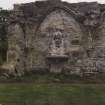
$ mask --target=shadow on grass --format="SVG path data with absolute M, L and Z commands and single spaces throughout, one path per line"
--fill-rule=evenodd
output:
M 42 74 L 38 73 L 32 74 L 34 73 L 27 73 L 23 76 L 18 76 L 14 77 L 12 76 L 8 78 L 1 76 L 0 79 L 0 83 L 19 83 L 17 82 L 22 83 L 64 83 L 62 84 L 67 83 L 74 83 L 78 84 L 78 83 L 82 84 L 95 83 L 93 84 L 101 83 L 101 84 L 105 83 L 105 76 L 103 75 L 98 75 L 100 74 L 96 75 L 87 76 L 73 75 L 66 75 L 61 73 L 61 74 L 48 73 L 46 74 L 47 73 Z

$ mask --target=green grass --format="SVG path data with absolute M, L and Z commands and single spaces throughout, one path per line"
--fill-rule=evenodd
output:
M 105 105 L 105 85 L 98 85 L 87 84 L 89 85 L 83 84 L 74 84 L 76 85 L 70 84 L 41 84 L 29 83 L 31 84 L 23 83 L 12 83 L 10 84 L 0 84 L 0 104 L 7 105 Z
M 34 74 L 28 74 L 22 77 L 12 77 L 7 79 L 7 78 L 1 76 L 0 79 L 0 104 L 5 105 L 105 105 L 105 84 L 103 84 L 105 81 L 103 82 L 101 81 L 105 80 L 105 79 L 99 80 L 97 83 L 97 79 L 96 78 L 91 81 L 91 79 L 87 80 L 86 78 L 86 80 L 78 76 L 72 75 L 73 76 L 68 75 L 56 74 Z M 90 83 L 94 83 L 95 84 L 90 84 Z M 101 84 L 97 84 L 98 82 L 99 83 Z

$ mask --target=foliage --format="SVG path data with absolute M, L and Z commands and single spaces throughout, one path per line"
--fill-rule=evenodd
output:
M 0 9 L 0 61 L 4 61 L 6 60 L 7 44 L 7 22 L 9 15 L 9 11 L 7 10 Z M 3 62 L 0 62 L 1 63 Z

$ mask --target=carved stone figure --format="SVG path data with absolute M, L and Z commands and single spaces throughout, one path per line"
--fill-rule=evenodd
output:
M 50 49 L 49 53 L 53 56 L 60 56 L 64 55 L 65 51 L 64 53 L 64 41 L 63 32 L 62 34 L 59 30 L 57 31 L 52 34 L 52 38 L 50 47 L 49 51 Z

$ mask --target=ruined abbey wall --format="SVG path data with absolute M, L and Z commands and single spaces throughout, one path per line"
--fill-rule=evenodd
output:
M 105 5 L 103 4 L 99 4 L 95 2 L 91 3 L 72 3 L 72 4 L 58 0 L 49 0 L 45 1 L 38 1 L 34 3 L 30 3 L 18 5 L 15 5 L 12 13 L 9 20 L 8 33 L 8 45 L 7 64 L 10 66 L 8 67 L 18 73 L 24 73 L 24 71 L 37 70 L 35 69 L 41 68 L 46 69 L 46 68 L 51 72 L 62 72 L 70 74 L 93 73 L 101 72 L 105 72 L 105 18 Z

